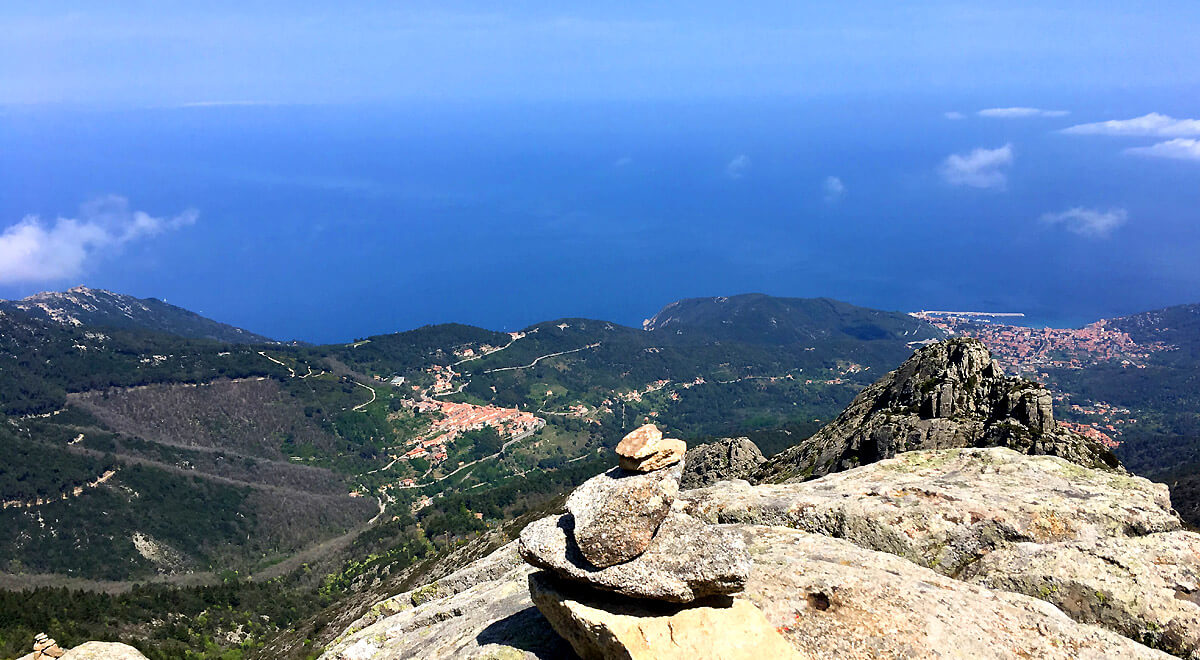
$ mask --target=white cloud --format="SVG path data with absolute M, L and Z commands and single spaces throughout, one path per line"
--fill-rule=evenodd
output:
M 960 120 L 965 119 L 965 115 L 963 113 L 956 111 L 949 111 L 944 113 L 944 117 L 949 120 Z
M 57 218 L 53 224 L 45 223 L 37 216 L 31 215 L 5 229 L 0 236 L 0 283 L 64 279 L 81 274 L 90 260 L 110 254 L 129 242 L 195 223 L 198 212 L 192 208 L 174 217 L 155 217 L 140 211 L 130 211 L 126 198 L 107 196 L 82 205 L 79 218 Z
M 981 117 L 1006 119 L 1013 118 L 1044 117 L 1061 117 L 1069 115 L 1069 111 L 1063 110 L 1049 110 L 1027 107 L 1007 107 L 1003 108 L 993 108 L 980 110 L 976 113 Z
M 1105 211 L 1075 207 L 1059 213 L 1046 213 L 1041 216 L 1042 222 L 1053 225 L 1061 225 L 1071 232 L 1091 238 L 1106 238 L 1118 227 L 1126 222 L 1128 214 L 1124 208 L 1116 208 Z
M 739 154 L 732 159 L 727 165 L 725 169 L 726 175 L 733 179 L 739 179 L 744 177 L 749 171 L 751 164 L 750 158 L 745 154 Z
M 1200 160 L 1200 139 L 1177 138 L 1145 147 L 1135 147 L 1126 149 L 1125 153 L 1133 155 L 1190 160 Z
M 1008 143 L 1002 147 L 994 149 L 977 148 L 966 154 L 952 154 L 943 161 L 939 170 L 943 178 L 950 184 L 982 188 L 1004 189 L 1008 180 L 1004 171 L 1014 160 L 1012 145 Z
M 846 194 L 846 187 L 840 178 L 835 176 L 830 176 L 825 178 L 822 184 L 822 189 L 824 194 L 824 198 L 827 203 L 834 203 L 840 200 Z
M 614 167 L 621 168 L 626 167 L 630 165 L 634 162 L 632 157 L 624 156 L 617 159 L 614 163 Z
M 1150 113 L 1140 117 L 1124 120 L 1113 120 L 1072 126 L 1062 130 L 1063 133 L 1081 135 L 1142 136 L 1177 137 L 1200 136 L 1200 120 L 1192 119 L 1178 119 L 1158 113 Z

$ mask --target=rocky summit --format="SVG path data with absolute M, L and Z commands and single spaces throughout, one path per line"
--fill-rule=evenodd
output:
M 324 660 L 369 660 L 404 657 L 455 658 L 676 657 L 670 639 L 681 640 L 693 657 L 751 657 L 721 647 L 723 630 L 733 639 L 756 640 L 766 657 L 787 657 L 757 619 L 782 638 L 794 658 L 968 657 L 973 658 L 1200 658 L 1196 632 L 1200 535 L 1183 530 L 1164 486 L 1119 471 L 1084 467 L 1057 457 L 1028 455 L 1005 448 L 916 451 L 803 483 L 752 485 L 744 481 L 724 481 L 702 489 L 681 491 L 649 550 L 637 559 L 602 570 L 561 566 L 547 570 L 521 561 L 513 543 L 435 583 L 384 602 L 325 651 Z M 595 584 L 598 575 L 650 559 L 656 544 L 677 536 L 676 524 L 704 529 L 744 549 L 748 569 L 740 590 L 676 604 Z M 555 517 L 526 527 L 522 541 L 555 529 L 561 546 L 569 544 L 568 530 Z M 656 575 L 673 572 L 683 584 L 684 562 L 656 565 Z M 572 580 L 564 571 L 580 570 Z
M 699 445 L 688 450 L 685 459 L 685 467 L 681 483 L 682 488 L 695 488 L 710 485 L 722 480 L 748 478 L 755 474 L 766 459 L 756 445 L 746 437 L 722 439 L 711 443 Z
M 768 460 L 753 477 L 760 482 L 796 481 L 822 476 L 914 450 L 1001 446 L 1025 453 L 1058 456 L 1087 467 L 1116 468 L 1120 463 L 1109 449 L 1091 439 L 1059 427 L 1052 414 L 1053 397 L 1047 389 L 1031 381 L 1005 376 L 981 341 L 968 338 L 957 338 L 920 348 L 906 363 L 862 391 L 842 413 L 810 438 Z
M 635 472 L 619 466 L 586 482 L 567 498 L 567 511 L 532 522 L 508 545 L 435 583 L 381 602 L 326 650 L 324 660 L 377 660 L 400 657 L 461 658 L 849 658 L 1181 658 L 1200 660 L 1200 534 L 1185 530 L 1166 486 L 1126 473 L 1105 448 L 1057 427 L 1048 392 L 1038 384 L 1002 375 L 978 341 L 953 340 L 922 349 L 900 368 L 865 390 L 842 415 L 807 441 L 766 461 L 746 438 L 721 440 L 656 469 Z M 664 441 L 657 427 L 646 426 L 626 438 L 618 456 L 642 466 Z

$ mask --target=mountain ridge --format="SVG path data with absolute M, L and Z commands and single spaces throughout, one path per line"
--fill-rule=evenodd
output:
M 45 291 L 17 300 L 0 300 L 0 308 L 18 310 L 36 318 L 71 327 L 97 326 L 156 331 L 194 339 L 210 339 L 231 343 L 256 344 L 275 344 L 275 340 L 232 325 L 213 320 L 192 311 L 155 298 L 142 298 L 79 285 L 64 291 Z

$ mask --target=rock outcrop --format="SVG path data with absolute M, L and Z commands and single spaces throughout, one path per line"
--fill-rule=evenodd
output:
M 1185 658 L 1200 659 L 1200 534 L 1178 531 L 1155 535 L 1045 544 L 1023 543 L 989 554 L 968 568 L 963 579 L 991 588 L 1035 596 L 1053 604 L 1077 621 L 1098 624 L 1149 645 Z
M 871 463 L 906 451 L 975 447 L 1007 447 L 1023 453 L 1057 456 L 1086 467 L 1117 468 L 1119 462 L 1109 449 L 1092 440 L 1059 427 L 1053 417 L 1051 393 L 1038 383 L 1005 376 L 992 360 L 986 347 L 976 339 L 957 338 L 923 347 L 901 366 L 862 391 L 844 412 L 810 438 L 768 460 L 756 474 L 753 481 L 773 483 L 804 480 Z
M 952 577 L 990 552 L 1021 542 L 1052 543 L 1073 540 L 1132 537 L 1182 529 L 1180 519 L 1170 506 L 1168 487 L 1123 472 L 1087 469 L 1053 456 L 1025 456 L 1005 447 L 906 453 L 884 461 L 808 482 L 752 486 L 745 482 L 727 482 L 689 492 L 679 506 L 686 513 L 711 522 L 781 525 L 846 539 L 860 546 L 888 552 Z
M 752 561 L 742 589 L 715 604 L 733 625 L 749 625 L 749 619 L 727 611 L 741 601 L 756 608 L 799 657 L 1169 658 L 1161 649 L 1195 659 L 1196 575 L 1200 568 L 1195 534 L 1181 531 L 1164 487 L 1118 471 L 1085 468 L 1062 459 L 994 448 L 916 452 L 804 483 L 753 486 L 739 480 L 681 492 L 656 537 L 675 533 L 667 527 L 689 517 L 714 533 L 738 539 Z M 432 585 L 385 601 L 325 653 L 325 660 L 362 660 L 401 657 L 467 657 L 560 658 L 569 654 L 565 631 L 585 650 L 622 639 L 621 648 L 636 650 L 635 630 L 652 639 L 678 611 L 711 605 L 705 598 L 685 606 L 640 601 L 584 583 L 554 578 L 541 614 L 530 597 L 530 575 L 537 574 L 510 545 Z M 667 627 L 693 640 L 699 631 L 674 626 Z M 715 657 L 698 650 L 693 658 Z
M 687 451 L 681 487 L 690 489 L 706 486 L 723 480 L 747 478 L 754 474 L 766 460 L 757 446 L 747 437 L 721 439 L 715 442 L 696 446 Z
M 146 657 L 135 648 L 122 643 L 91 641 L 67 650 L 60 648 L 55 641 L 43 633 L 35 637 L 33 652 L 22 657 L 17 660 L 48 660 L 52 658 L 63 660 L 146 660 Z

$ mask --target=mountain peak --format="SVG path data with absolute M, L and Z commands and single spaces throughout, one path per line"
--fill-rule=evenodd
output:
M 1005 376 L 981 341 L 970 338 L 955 338 L 918 349 L 909 360 L 861 392 L 843 413 L 807 440 L 771 459 L 758 474 L 763 481 L 794 481 L 819 476 L 884 459 L 912 450 L 994 446 L 1008 447 L 1025 453 L 1055 455 L 1089 467 L 1117 467 L 1119 463 L 1112 452 L 1098 443 L 1059 427 L 1052 414 L 1053 397 L 1045 387 L 1032 381 Z
M 274 340 L 231 325 L 221 323 L 155 298 L 139 298 L 106 290 L 78 285 L 63 291 L 44 291 L 16 301 L 0 301 L 0 309 L 17 310 L 36 318 L 67 326 L 104 326 L 155 331 L 191 338 L 204 338 L 233 343 L 268 343 Z

